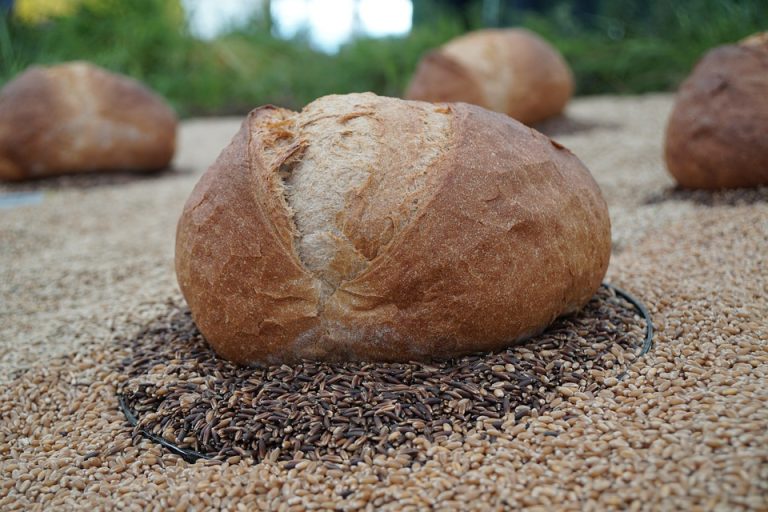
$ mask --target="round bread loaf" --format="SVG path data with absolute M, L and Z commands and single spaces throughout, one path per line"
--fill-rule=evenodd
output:
M 453 40 L 442 47 L 426 55 L 421 61 L 406 93 L 408 99 L 436 102 L 467 102 L 506 114 L 526 124 L 532 124 L 562 112 L 573 93 L 574 85 L 572 73 L 562 56 L 550 45 L 536 34 L 524 29 L 487 29 L 469 33 Z
M 178 225 L 176 244 L 176 276 L 198 327 L 219 355 L 236 362 L 282 362 L 300 359 L 394 361 L 436 358 L 498 349 L 540 332 L 559 315 L 580 309 L 596 291 L 606 271 L 610 254 L 610 225 L 606 205 L 590 173 L 573 154 L 545 136 L 509 118 L 475 106 L 412 102 L 367 93 L 321 97 L 299 113 L 267 105 L 251 112 L 234 139 L 198 183 L 185 206 Z
M 713 49 L 703 57 L 681 87 L 666 130 L 665 157 L 668 169 L 680 185 L 687 188 L 714 189 L 768 185 L 768 32 L 750 38 L 737 45 L 728 45 Z
M 7 84 L 0 92 L 0 179 L 15 180 L 63 174 L 97 171 L 147 171 L 158 170 L 168 166 L 173 156 L 175 147 L 176 115 L 164 100 L 136 81 L 83 62 L 73 62 L 49 67 L 32 67 Z

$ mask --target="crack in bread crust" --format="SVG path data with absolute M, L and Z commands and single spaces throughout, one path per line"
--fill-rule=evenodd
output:
M 326 301 L 342 283 L 354 279 L 368 268 L 372 259 L 408 224 L 418 207 L 430 168 L 444 151 L 449 139 L 449 112 L 423 104 L 407 103 L 370 94 L 355 94 L 344 96 L 329 96 L 310 104 L 300 114 L 281 110 L 274 119 L 262 124 L 263 158 L 278 176 L 278 188 L 292 219 L 294 230 L 294 250 L 300 262 L 320 283 L 319 315 Z

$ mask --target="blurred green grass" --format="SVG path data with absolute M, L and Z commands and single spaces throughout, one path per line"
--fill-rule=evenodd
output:
M 551 9 L 547 16 L 537 14 L 525 16 L 522 21 L 523 25 L 541 34 L 557 46 L 574 70 L 576 76 L 578 94 L 596 94 L 607 93 L 630 94 L 674 90 L 689 73 L 700 57 L 715 46 L 736 42 L 753 33 L 768 30 L 768 3 L 764 0 L 689 0 L 675 2 L 656 0 L 625 0 L 613 1 L 604 0 L 597 3 L 597 13 L 577 19 L 574 15 L 570 2 L 561 2 Z
M 325 94 L 368 90 L 395 97 L 402 93 L 421 55 L 466 30 L 466 21 L 447 10 L 431 9 L 438 13 L 415 25 L 409 36 L 377 39 L 359 38 L 343 46 L 336 56 L 314 50 L 303 35 L 289 40 L 272 37 L 265 21 L 257 17 L 211 41 L 199 41 L 190 34 L 177 3 L 158 0 L 107 0 L 84 5 L 71 15 L 36 24 L 25 24 L 14 19 L 0 18 L 0 85 L 30 65 L 83 59 L 142 80 L 166 97 L 183 116 L 243 113 L 260 104 L 271 103 L 296 109 Z M 680 2 L 625 0 L 592 2 L 593 12 L 584 15 L 577 0 L 549 2 L 544 12 L 524 12 L 507 9 L 499 24 L 525 26 L 543 35 L 561 51 L 575 71 L 578 94 L 622 93 L 627 94 L 673 90 L 707 49 L 768 29 L 768 8 L 763 0 L 692 0 Z

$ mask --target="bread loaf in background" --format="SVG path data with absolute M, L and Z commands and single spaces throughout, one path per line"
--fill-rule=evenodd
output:
M 525 29 L 487 29 L 468 33 L 449 42 L 440 48 L 429 53 L 421 60 L 406 93 L 407 99 L 437 102 L 466 102 L 506 114 L 526 124 L 533 124 L 562 112 L 573 93 L 574 83 L 571 70 L 558 51 L 537 35 Z
M 508 117 L 466 104 L 434 104 L 387 98 L 368 93 L 321 97 L 299 113 L 267 105 L 252 111 L 233 140 L 195 187 L 179 220 L 176 242 L 177 279 L 201 332 L 220 355 L 237 363 L 294 361 L 298 359 L 394 361 L 435 358 L 499 349 L 543 330 L 557 316 L 580 309 L 596 291 L 608 265 L 611 241 L 607 207 L 590 173 L 572 153 L 550 139 Z
M 163 99 L 136 81 L 83 62 L 74 62 L 48 67 L 32 67 L 7 84 L 0 92 L 0 179 L 17 180 L 62 174 L 102 171 L 152 171 L 167 167 L 172 159 L 175 147 L 176 115 Z
M 736 45 L 721 46 L 710 51 L 699 61 L 692 73 L 681 86 L 666 129 L 665 157 L 668 170 L 682 187 L 705 189 L 768 186 L 768 32 L 751 37 Z

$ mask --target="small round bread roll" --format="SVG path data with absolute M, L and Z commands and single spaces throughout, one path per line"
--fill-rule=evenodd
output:
M 768 32 L 750 38 L 737 45 L 722 46 L 709 51 L 700 61 L 681 87 L 666 130 L 665 156 L 668 169 L 680 185 L 687 188 L 710 189 L 749 187 L 768 185 Z
M 252 111 L 233 140 L 199 182 L 184 207 L 176 234 L 176 269 L 178 281 L 200 331 L 220 355 L 237 363 L 294 361 L 302 358 L 325 360 L 409 361 L 499 349 L 540 332 L 558 316 L 579 309 L 592 297 L 607 270 L 611 241 L 607 207 L 591 174 L 573 154 L 545 136 L 509 118 L 475 106 L 412 102 L 366 93 L 321 97 L 299 113 L 267 105 Z
M 63 174 L 97 171 L 152 171 L 167 167 L 172 159 L 175 147 L 176 115 L 163 99 L 136 81 L 83 62 L 74 62 L 48 67 L 32 67 L 7 84 L 0 92 L 0 179 L 17 180 Z
M 436 102 L 466 102 L 504 113 L 526 124 L 532 124 L 562 112 L 573 93 L 574 85 L 573 76 L 570 69 L 560 53 L 539 36 L 525 29 L 487 29 L 469 33 L 453 40 L 436 50 L 427 54 L 421 61 L 406 93 L 408 99 Z

